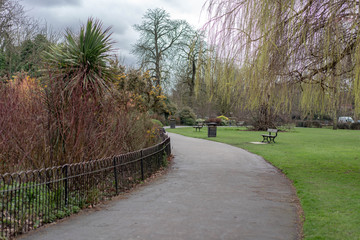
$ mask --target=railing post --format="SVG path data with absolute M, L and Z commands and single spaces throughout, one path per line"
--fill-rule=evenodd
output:
M 64 178 L 64 182 L 65 198 L 65 206 L 69 205 L 68 204 L 68 164 L 66 164 L 63 169 Z
M 116 195 L 118 195 L 118 179 L 117 175 L 116 162 L 116 157 L 113 158 L 114 174 L 114 179 L 115 177 L 114 181 L 115 180 L 114 182 L 116 191 Z
M 144 166 L 143 161 L 143 150 L 140 151 L 141 161 L 141 176 L 143 182 L 144 180 L 144 168 L 143 164 Z
M 157 156 L 158 168 L 159 170 L 161 166 L 161 162 L 162 152 L 161 150 L 160 152 L 162 145 L 158 145 L 157 150 Z

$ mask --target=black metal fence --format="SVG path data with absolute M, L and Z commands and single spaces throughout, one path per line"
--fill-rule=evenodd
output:
M 108 158 L 50 168 L 17 173 L 0 175 L 0 209 L 1 213 L 0 220 L 1 230 L 0 235 L 0 239 L 7 239 L 36 228 L 50 222 L 77 212 L 82 208 L 96 203 L 109 197 L 114 196 L 129 189 L 145 179 L 155 172 L 167 162 L 166 156 L 171 155 L 170 142 L 170 138 L 166 137 L 164 141 L 157 145 L 137 151 Z

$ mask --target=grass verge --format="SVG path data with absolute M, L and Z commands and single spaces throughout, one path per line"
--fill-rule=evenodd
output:
M 303 227 L 304 239 L 360 239 L 360 131 L 305 128 L 296 128 L 287 132 L 280 132 L 275 140 L 275 144 L 258 145 L 249 143 L 262 141 L 261 135 L 266 132 L 245 131 L 241 128 L 232 127 L 228 128 L 219 127 L 217 131 L 217 138 L 207 138 L 207 128 L 203 128 L 201 132 L 195 132 L 195 128 L 184 128 L 168 129 L 168 131 L 188 136 L 221 142 L 245 149 L 261 156 L 281 170 L 292 180 L 303 208 L 305 217 Z

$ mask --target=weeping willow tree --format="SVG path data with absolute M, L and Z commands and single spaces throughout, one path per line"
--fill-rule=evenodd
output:
M 354 114 L 359 117 L 360 111 L 360 60 L 359 37 L 359 1 L 341 0 L 326 0 L 322 1 L 308 0 L 265 0 L 261 1 L 253 0 L 208 0 L 208 10 L 210 18 L 208 25 L 210 42 L 217 48 L 216 59 L 222 64 L 230 61 L 235 70 L 227 71 L 231 76 L 216 78 L 219 87 L 216 91 L 221 92 L 224 97 L 229 96 L 228 91 L 238 88 L 242 106 L 247 109 L 258 110 L 267 115 L 278 112 L 290 111 L 295 101 L 299 101 L 303 115 L 318 113 L 330 113 L 336 122 L 339 109 L 343 107 L 348 103 L 354 105 Z M 214 80 L 214 77 L 205 77 L 207 83 L 210 87 Z

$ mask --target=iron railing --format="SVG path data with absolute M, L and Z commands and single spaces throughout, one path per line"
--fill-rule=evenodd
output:
M 171 155 L 170 142 L 170 138 L 166 137 L 164 141 L 152 147 L 129 153 L 107 158 L 85 162 L 37 170 L 8 174 L 0 175 L 0 209 L 1 213 L 0 220 L 1 230 L 0 235 L 0 239 L 6 239 L 31 230 L 50 222 L 77 212 L 82 208 L 99 202 L 105 199 L 116 195 L 129 189 L 139 182 L 143 181 L 155 172 L 166 163 L 166 156 Z

